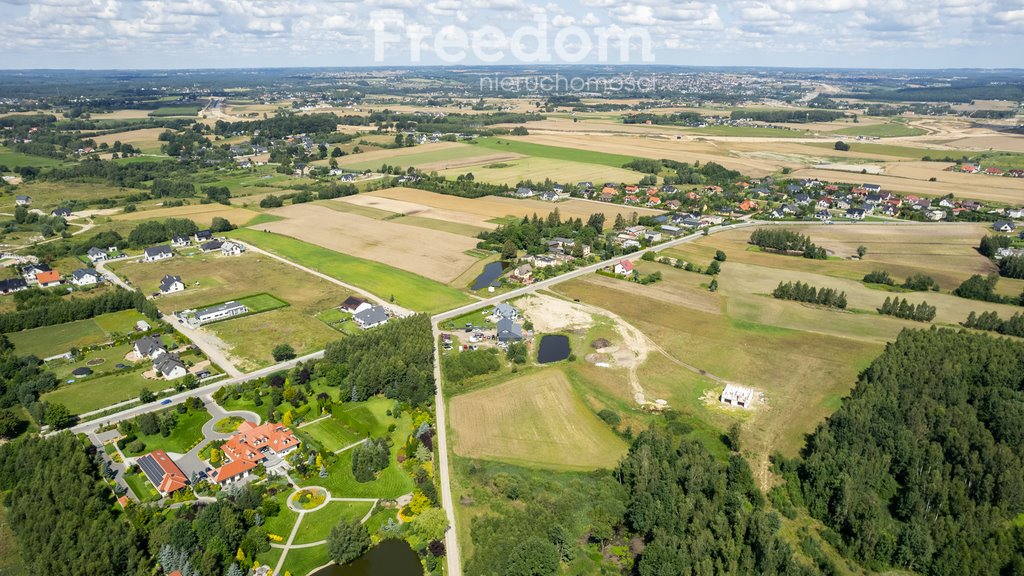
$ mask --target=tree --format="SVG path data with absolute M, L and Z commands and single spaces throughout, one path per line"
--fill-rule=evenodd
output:
M 857 247 L 856 251 L 858 258 L 863 259 L 866 254 L 868 250 L 866 246 L 861 245 Z
M 232 223 L 226 219 L 222 217 L 213 217 L 210 228 L 211 232 L 216 233 L 224 232 L 232 230 L 236 228 Z
M 509 555 L 504 573 L 505 576 L 548 576 L 556 574 L 559 570 L 560 554 L 558 548 L 551 542 L 538 536 L 532 536 L 517 545 Z
M 515 259 L 517 256 L 517 247 L 512 239 L 508 239 L 503 243 L 501 254 L 502 260 L 510 261 Z
M 838 151 L 849 151 L 850 149 L 850 145 L 842 141 L 837 141 L 834 146 L 834 149 Z
M 357 519 L 352 521 L 341 521 L 332 529 L 327 539 L 327 546 L 330 558 L 338 564 L 345 564 L 359 557 L 368 549 L 371 544 L 370 536 L 365 527 Z
M 725 253 L 721 250 L 716 250 L 716 252 L 714 258 L 717 261 L 721 262 L 725 262 L 727 257 Z
M 411 523 L 411 530 L 425 540 L 440 540 L 444 538 L 445 533 L 448 529 L 449 525 L 445 511 L 439 508 L 432 507 L 425 510 L 415 517 Z
M 331 152 L 331 158 L 337 158 L 342 156 L 343 155 L 343 151 L 338 147 L 334 147 Z
M 716 259 L 711 262 L 705 272 L 708 275 L 713 275 L 711 276 L 717 275 L 720 271 L 720 262 Z
M 294 349 L 291 345 L 284 343 L 276 346 L 272 351 L 273 359 L 278 362 L 281 362 L 295 358 L 296 354 Z
M 717 278 L 713 278 L 711 282 L 709 284 L 708 288 L 710 292 L 716 292 L 718 288 L 719 284 L 718 283 Z
M 3 407 L 0 411 L 0 437 L 5 438 L 12 438 L 20 434 L 24 429 L 26 422 L 19 417 L 15 411 Z
M 144 435 L 152 435 L 159 432 L 159 424 L 155 415 L 151 412 L 147 412 L 138 416 L 136 420 L 139 430 Z
M 61 429 L 69 427 L 73 420 L 69 410 L 65 405 L 59 403 L 47 402 L 43 420 L 44 423 L 55 429 Z
M 141 404 L 145 404 L 150 403 L 156 400 L 156 394 L 152 392 L 147 388 L 143 387 L 145 388 L 141 389 L 138 398 Z

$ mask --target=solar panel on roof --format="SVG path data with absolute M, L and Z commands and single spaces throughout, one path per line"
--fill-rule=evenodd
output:
M 164 471 L 163 470 L 152 455 L 146 455 L 138 460 L 139 467 L 154 486 L 159 486 L 163 479 L 164 475 Z

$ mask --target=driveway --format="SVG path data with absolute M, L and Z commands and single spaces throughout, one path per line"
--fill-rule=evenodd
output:
M 199 457 L 200 450 L 209 442 L 215 440 L 225 440 L 233 434 L 218 432 L 214 429 L 217 422 L 231 416 L 237 416 L 249 421 L 260 423 L 261 419 L 258 414 L 248 411 L 226 411 L 216 403 L 209 394 L 201 397 L 204 402 L 204 407 L 213 417 L 203 425 L 202 430 L 204 439 L 187 453 L 182 455 L 174 454 L 170 456 L 186 476 L 191 479 L 193 475 L 206 470 L 207 466 Z

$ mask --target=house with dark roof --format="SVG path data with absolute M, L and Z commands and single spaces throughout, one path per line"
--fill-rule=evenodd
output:
M 137 463 L 147 478 L 160 494 L 165 497 L 170 494 L 187 486 L 188 480 L 185 475 L 163 449 L 157 449 L 139 458 Z
M 65 218 L 69 217 L 72 213 L 71 209 L 65 208 L 58 208 L 51 211 L 51 217 L 58 217 Z
M 87 255 L 91 262 L 96 262 L 103 261 L 107 260 L 107 253 L 103 250 L 96 247 L 92 247 L 87 251 Z
M 178 355 L 173 353 L 165 353 L 155 359 L 153 365 L 154 369 L 166 380 L 172 380 L 183 377 L 188 373 L 185 365 L 180 359 Z
M 386 310 L 380 306 L 374 306 L 370 308 L 358 313 L 353 316 L 353 320 L 363 329 L 368 329 L 385 324 L 388 320 L 388 315 Z
M 165 275 L 160 282 L 160 291 L 162 294 L 175 293 L 173 292 L 183 291 L 185 287 L 180 276 Z
M 172 238 L 171 243 L 172 247 L 179 248 L 186 247 L 190 245 L 192 240 L 187 236 L 176 236 Z
M 28 285 L 23 278 L 12 278 L 8 279 L 0 280 L 0 294 L 7 294 L 27 289 Z
M 514 320 L 519 317 L 519 312 L 516 308 L 505 302 L 501 302 L 495 306 L 494 315 L 499 318 Z
M 135 342 L 133 347 L 136 355 L 141 358 L 154 359 L 166 353 L 166 348 L 159 336 L 144 336 Z
M 511 319 L 503 318 L 497 322 L 497 335 L 499 342 L 521 341 L 523 338 L 521 325 L 517 324 Z
M 348 313 L 355 314 L 365 311 L 373 307 L 367 300 L 356 296 L 349 296 L 339 307 L 340 310 Z
M 531 197 L 535 194 L 533 190 L 527 187 L 518 187 L 516 191 L 512 195 L 519 198 L 527 198 Z
M 1003 232 L 1010 232 L 1015 231 L 1016 225 L 1013 221 L 1009 220 L 998 220 L 993 223 L 992 228 L 994 231 Z
M 101 280 L 101 275 L 95 269 L 87 268 L 82 268 L 72 272 L 71 283 L 77 286 L 84 286 L 97 284 Z
M 213 237 L 211 230 L 200 230 L 195 233 L 194 237 L 196 242 L 202 242 L 211 240 Z
M 200 250 L 203 252 L 209 252 L 221 250 L 224 243 L 218 240 L 211 240 L 200 245 Z
M 224 241 L 221 246 L 221 251 L 222 255 L 227 256 L 234 256 L 241 255 L 245 251 L 245 247 L 241 243 L 229 241 Z
M 30 196 L 24 195 L 16 195 L 16 206 L 25 206 L 30 205 L 32 201 Z
M 845 215 L 846 219 L 857 220 L 863 220 L 866 214 L 865 210 L 860 208 L 852 208 L 846 210 Z
M 144 248 L 144 253 L 143 262 L 152 262 L 173 257 L 173 252 L 170 246 L 164 245 L 159 246 Z
M 23 266 L 20 271 L 26 282 L 31 283 L 35 282 L 38 274 L 51 271 L 51 267 L 44 263 L 30 263 Z

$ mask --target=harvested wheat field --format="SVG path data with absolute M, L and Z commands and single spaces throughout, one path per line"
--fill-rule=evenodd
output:
M 626 449 L 625 443 L 587 407 L 585 403 L 573 390 L 564 373 L 557 369 L 547 369 L 494 386 L 454 397 L 450 401 L 450 419 L 455 453 L 465 457 L 492 459 L 525 466 L 572 470 L 589 470 L 614 467 Z
M 289 236 L 335 251 L 379 262 L 445 283 L 452 281 L 477 262 L 476 258 L 463 253 L 476 247 L 477 241 L 472 238 L 447 232 L 373 219 L 335 210 L 315 204 L 298 204 L 277 209 L 270 212 L 285 219 L 262 224 L 261 229 Z
M 382 164 L 395 165 L 405 168 L 412 166 L 426 170 L 423 166 L 436 166 L 432 170 L 439 164 L 449 163 L 453 166 L 473 165 L 493 161 L 486 159 L 496 156 L 493 150 L 483 149 L 463 143 L 451 142 L 441 142 L 406 148 L 386 149 L 349 155 L 338 159 L 339 165 L 345 168 L 356 170 L 375 170 L 380 168 Z
M 334 200 L 336 202 L 342 202 L 353 205 L 373 208 L 393 213 L 396 215 L 415 216 L 450 222 L 461 223 L 488 229 L 495 229 L 497 225 L 489 221 L 491 217 L 458 210 L 450 210 L 442 208 L 436 208 L 426 204 L 368 194 L 359 194 Z M 407 190 L 414 193 L 421 191 L 405 188 L 396 188 L 390 190 Z
M 479 221 L 488 222 L 509 216 L 523 217 L 535 214 L 542 216 L 549 214 L 557 207 L 563 219 L 568 218 L 580 218 L 585 221 L 592 213 L 604 213 L 610 225 L 618 213 L 628 218 L 634 211 L 639 215 L 656 215 L 663 212 L 647 208 L 616 205 L 579 199 L 571 199 L 555 203 L 529 199 L 517 199 L 499 196 L 489 196 L 473 199 L 441 194 L 422 190 L 399 187 L 365 193 L 359 196 L 364 196 L 395 199 L 444 211 L 452 211 L 474 215 L 477 220 L 464 222 L 468 224 L 479 225 Z
M 215 217 L 222 217 L 239 226 L 244 224 L 257 215 L 257 213 L 244 208 L 222 205 L 216 204 L 200 204 L 166 208 L 159 208 L 119 214 L 113 217 L 114 220 L 136 221 L 143 220 L 173 218 L 185 218 L 193 220 L 200 227 L 209 226 Z
M 108 145 L 112 145 L 117 141 L 137 147 L 145 153 L 151 154 L 160 152 L 161 143 L 158 139 L 159 135 L 168 129 L 165 128 L 144 128 L 146 129 L 132 130 L 97 136 L 93 138 L 97 144 L 107 143 Z

